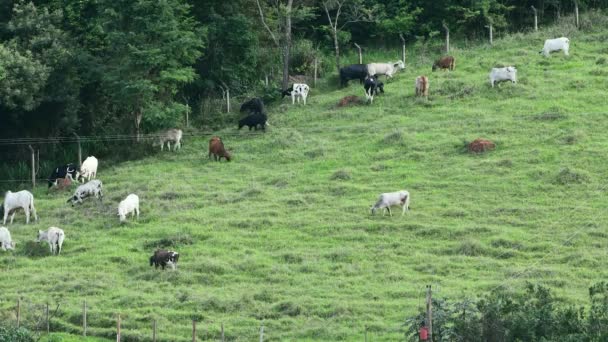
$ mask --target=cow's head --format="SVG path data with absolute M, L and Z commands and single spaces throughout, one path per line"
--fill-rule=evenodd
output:
M 401 61 L 401 60 L 393 64 L 394 67 L 398 69 L 404 69 L 405 67 L 404 61 Z

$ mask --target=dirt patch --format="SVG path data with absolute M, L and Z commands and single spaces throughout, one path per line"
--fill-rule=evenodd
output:
M 348 106 L 357 105 L 361 104 L 362 102 L 360 98 L 354 95 L 350 95 L 343 98 L 339 101 L 337 106 L 340 107 L 344 107 Z
M 468 145 L 468 148 L 469 152 L 476 153 L 483 153 L 483 152 L 495 149 L 495 145 L 492 141 L 480 138 L 475 140 Z

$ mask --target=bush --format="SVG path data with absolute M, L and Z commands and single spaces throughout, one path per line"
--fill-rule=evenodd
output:
M 23 328 L 19 328 L 7 327 L 0 326 L 0 342 L 32 342 L 36 341 L 36 340 L 31 332 Z

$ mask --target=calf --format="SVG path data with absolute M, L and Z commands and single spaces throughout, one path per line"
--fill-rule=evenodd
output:
M 403 61 L 396 61 L 398 62 L 380 63 L 373 63 L 367 64 L 368 76 L 372 77 L 376 77 L 380 75 L 386 75 L 390 79 L 397 71 L 405 68 L 405 65 Z
M 388 193 L 384 193 L 380 195 L 378 200 L 375 205 L 370 208 L 371 213 L 374 214 L 377 209 L 386 209 L 392 217 L 392 214 L 390 208 L 392 206 L 396 206 L 398 205 L 403 207 L 402 216 L 409 208 L 410 196 L 409 191 L 403 190 L 395 192 Z M 383 210 L 383 215 L 385 213 Z
M 263 100 L 259 98 L 254 98 L 247 101 L 241 105 L 240 110 L 241 113 L 259 114 L 263 114 L 265 113 Z
M 55 168 L 49 177 L 48 182 L 48 188 L 51 188 L 52 186 L 57 184 L 57 178 L 70 178 L 72 181 L 78 178 L 78 170 L 75 164 L 69 163 Z
M 15 246 L 15 242 L 12 241 L 11 235 L 9 230 L 5 227 L 0 227 L 0 247 L 3 251 L 10 250 L 14 250 Z
M 101 202 L 103 198 L 102 187 L 102 182 L 99 180 L 92 180 L 80 186 L 76 190 L 73 196 L 66 201 L 69 203 L 71 202 L 73 207 L 77 203 L 82 203 L 84 199 L 93 196 L 98 198 Z
M 39 230 L 38 233 L 37 241 L 40 242 L 44 241 L 48 242 L 52 255 L 59 255 L 61 251 L 63 242 L 65 237 L 64 231 L 62 229 L 55 227 L 50 227 L 47 231 L 43 231 Z
M 442 57 L 434 62 L 432 69 L 433 72 L 439 69 L 443 70 L 448 69 L 449 71 L 453 71 L 455 67 L 455 58 L 452 56 L 444 56 L 446 57 Z
M 174 151 L 175 151 L 181 148 L 181 141 L 183 133 L 182 129 L 170 129 L 160 135 L 159 139 L 159 143 L 161 147 L 162 152 L 165 144 L 167 142 L 168 150 L 171 151 L 171 142 L 175 143 L 174 147 Z
M 369 77 L 365 79 L 364 86 L 364 90 L 366 98 L 369 103 L 373 103 L 374 94 L 375 95 L 377 95 L 380 90 L 383 92 L 383 85 L 379 85 L 382 84 L 376 78 L 372 77 Z
M 33 194 L 26 190 L 24 190 L 14 193 L 8 191 L 5 196 L 2 208 L 3 210 L 3 224 L 6 224 L 7 218 L 9 214 L 12 214 L 10 222 L 12 225 L 16 211 L 21 208 L 25 211 L 26 219 L 26 224 L 29 224 L 30 214 L 31 212 L 37 222 L 38 218 L 34 204 L 34 198 Z
M 133 218 L 133 216 L 137 215 L 138 220 L 140 212 L 139 209 L 139 197 L 134 194 L 129 194 L 124 200 L 119 203 L 118 210 L 118 215 L 121 223 L 125 221 L 128 214 L 131 214 Z
M 490 81 L 492 88 L 496 84 L 503 81 L 510 81 L 514 84 L 517 83 L 517 69 L 511 65 L 507 67 L 499 68 L 492 68 L 489 77 L 490 77 Z
M 420 97 L 424 97 L 428 98 L 429 94 L 429 82 L 428 77 L 424 76 L 419 76 L 416 78 L 415 85 L 415 92 L 416 96 Z
M 368 74 L 367 64 L 353 64 L 340 68 L 339 74 L 340 76 L 340 82 L 342 87 L 348 86 L 348 81 L 354 79 L 358 79 L 362 84 Z
M 300 103 L 300 97 L 303 101 L 303 104 L 306 105 L 306 100 L 310 89 L 308 85 L 307 84 L 299 83 L 294 83 L 291 87 L 286 90 L 282 92 L 282 99 L 286 96 L 291 96 L 292 100 L 292 104 L 295 104 L 296 97 L 297 98 L 297 102 Z
M 569 56 L 569 39 L 565 37 L 560 37 L 562 38 L 550 39 L 545 40 L 544 47 L 539 53 L 544 55 L 545 57 L 549 57 L 550 53 L 554 51 L 560 51 L 560 50 L 564 51 L 564 55 Z
M 174 251 L 160 250 L 156 250 L 149 260 L 150 262 L 150 266 L 154 265 L 157 270 L 160 265 L 163 271 L 167 265 L 171 266 L 174 271 L 177 267 L 177 263 L 179 258 L 179 253 Z
M 98 159 L 93 156 L 88 156 L 82 164 L 80 168 L 80 172 L 78 178 L 83 184 L 86 178 L 86 181 L 90 181 L 92 177 L 93 179 L 96 178 L 96 174 L 98 166 Z
M 209 151 L 208 158 L 210 159 L 213 154 L 215 160 L 220 162 L 222 157 L 226 159 L 227 163 L 231 161 L 231 154 L 226 150 L 220 137 L 214 136 L 209 141 Z
M 266 114 L 262 113 L 258 113 L 256 114 L 252 114 L 242 119 L 238 122 L 238 127 L 239 131 L 243 126 L 248 126 L 248 127 L 250 131 L 253 127 L 256 131 L 259 125 L 263 131 L 265 131 L 265 127 L 267 124 L 267 118 Z

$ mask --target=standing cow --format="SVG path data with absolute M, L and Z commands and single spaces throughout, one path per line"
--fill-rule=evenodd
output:
M 424 97 L 428 99 L 429 93 L 429 82 L 428 77 L 424 76 L 419 76 L 416 78 L 415 85 L 415 93 L 417 97 Z
M 300 99 L 304 100 L 302 101 L 305 106 L 308 94 L 310 90 L 309 86 L 307 84 L 299 83 L 294 83 L 291 87 L 286 90 L 282 92 L 282 99 L 286 96 L 291 96 L 292 100 L 292 104 L 295 104 L 296 98 L 299 105 Z
M 348 85 L 348 80 L 358 79 L 362 83 L 363 83 L 368 74 L 367 64 L 353 64 L 340 68 L 339 74 L 341 86 L 344 87 Z

